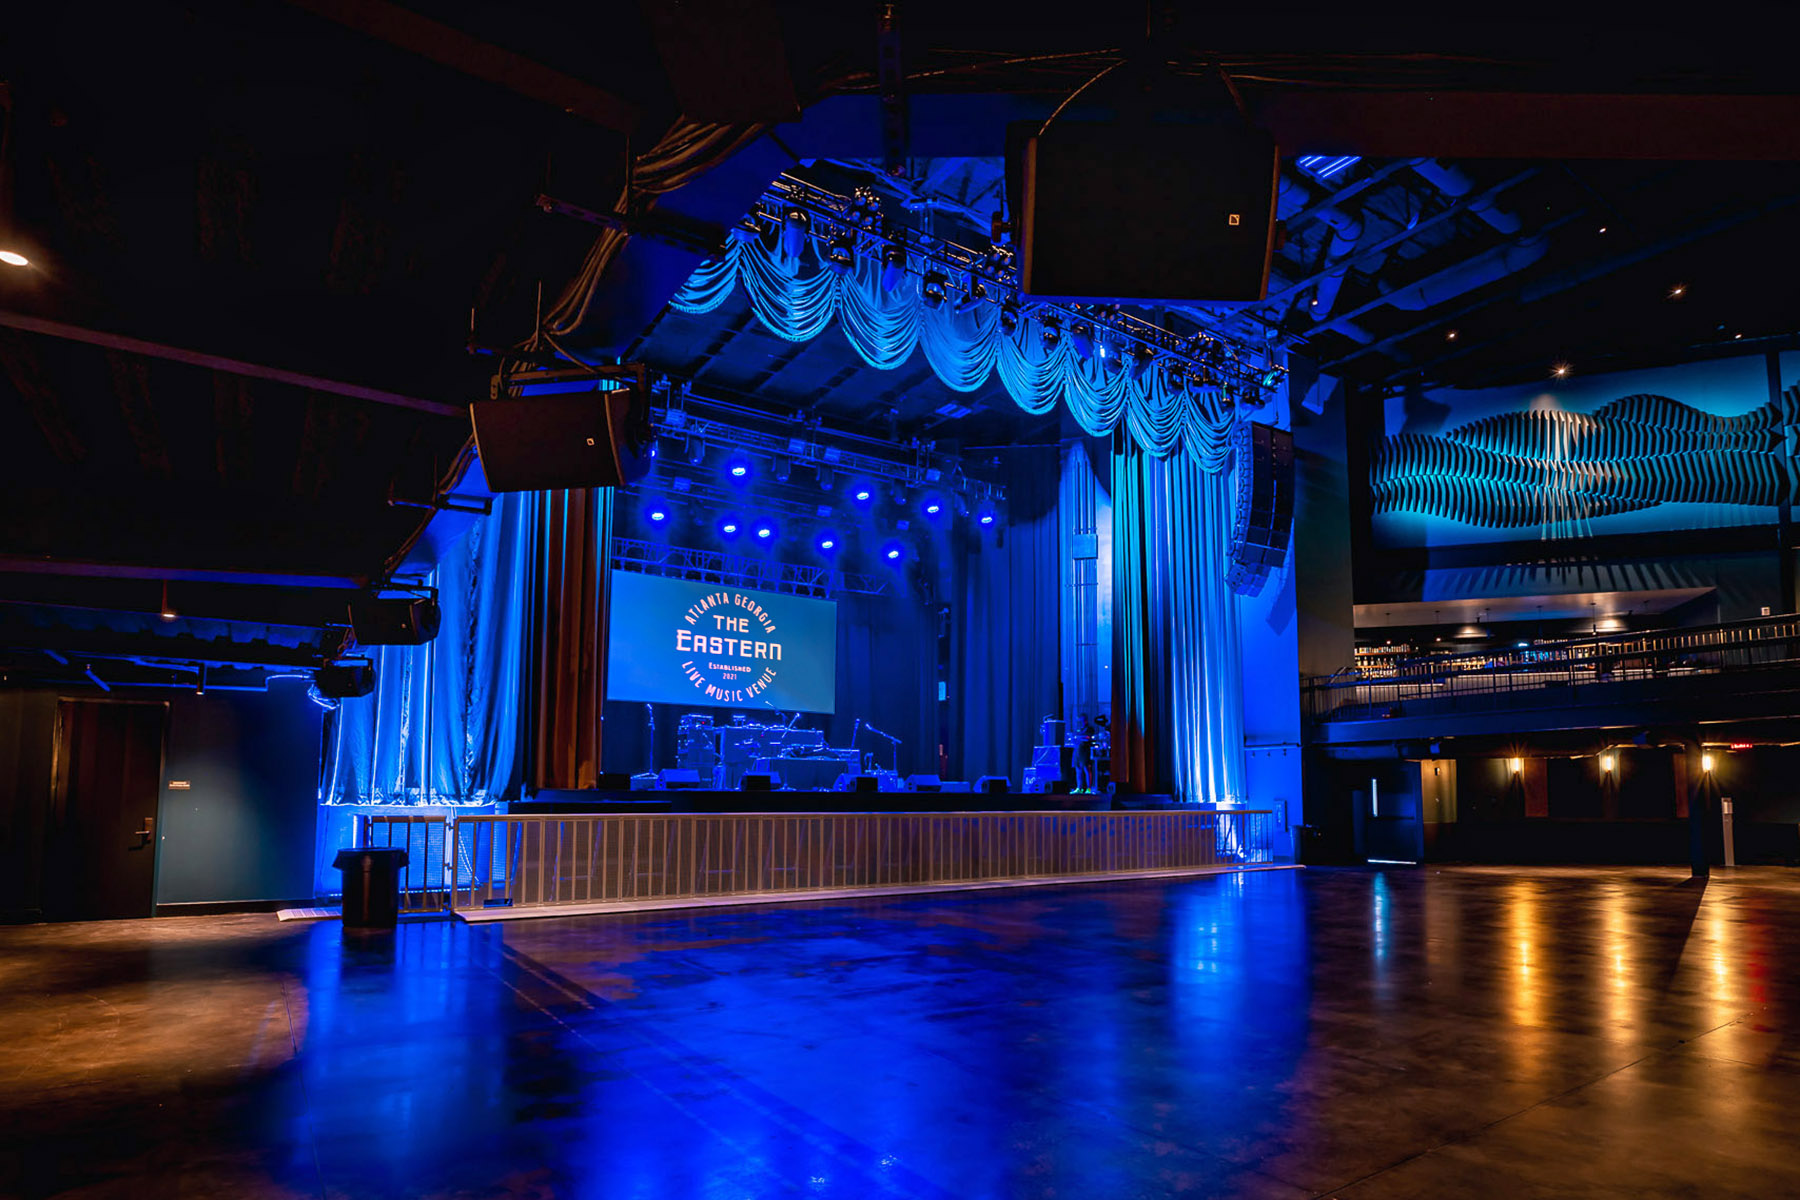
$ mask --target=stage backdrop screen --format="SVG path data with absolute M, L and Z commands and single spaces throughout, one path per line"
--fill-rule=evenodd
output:
M 614 570 L 612 580 L 607 699 L 695 706 L 778 709 L 787 712 L 833 713 L 835 704 L 836 606 L 834 602 Z

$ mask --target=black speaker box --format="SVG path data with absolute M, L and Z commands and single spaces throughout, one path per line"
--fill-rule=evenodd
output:
M 1004 793 L 1010 790 L 1010 782 L 1007 777 L 983 776 L 976 782 L 975 791 L 986 794 Z
M 628 774 L 620 772 L 602 772 L 596 779 L 596 789 L 603 791 L 626 791 L 631 789 L 631 778 Z
M 860 793 L 874 793 L 880 790 L 880 785 L 879 777 L 872 775 L 859 775 L 854 778 L 853 791 Z
M 504 395 L 472 404 L 471 411 L 478 452 L 488 487 L 496 492 L 618 486 L 639 480 L 649 471 L 655 436 L 649 418 L 647 388 L 634 383 L 606 391 L 586 390 L 544 395 Z
M 772 775 L 765 772 L 754 772 L 744 774 L 740 781 L 740 790 L 746 792 L 767 792 L 772 790 Z
M 338 699 L 362 697 L 372 693 L 376 683 L 374 668 L 371 663 L 329 664 L 318 668 L 314 671 L 314 684 L 321 696 L 330 699 Z
M 698 789 L 701 785 L 699 771 L 691 769 L 673 768 L 675 769 L 663 769 L 659 774 L 661 785 L 664 789 L 691 790 Z
M 1292 529 L 1295 480 L 1292 433 L 1288 431 L 1258 423 L 1251 426 L 1249 443 L 1251 456 L 1247 477 L 1239 477 L 1240 499 L 1245 505 L 1239 561 L 1252 565 L 1278 568 L 1284 564 Z
M 1017 147 L 1015 210 L 1022 293 L 1051 300 L 1163 302 L 1252 301 L 1265 298 L 1273 240 L 1278 171 L 1277 148 L 1271 136 L 1232 118 L 1188 125 L 1135 119 L 1103 123 L 1058 120 L 1045 131 L 1014 132 L 1008 139 Z
M 439 604 L 435 599 L 419 597 L 398 597 L 386 598 L 363 596 L 354 600 L 351 605 L 351 618 L 355 639 L 361 645 L 417 645 L 431 641 L 439 631 L 441 619 Z
M 915 792 L 938 792 L 942 790 L 942 785 L 939 775 L 915 774 L 906 778 L 907 790 Z

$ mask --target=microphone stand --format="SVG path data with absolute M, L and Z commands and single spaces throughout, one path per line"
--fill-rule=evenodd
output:
M 898 775 L 898 748 L 901 743 L 901 739 L 884 732 L 873 726 L 859 720 L 861 727 L 869 729 L 871 733 L 889 742 L 893 753 L 893 773 Z

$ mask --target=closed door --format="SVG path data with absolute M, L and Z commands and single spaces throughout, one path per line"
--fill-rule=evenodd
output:
M 48 835 L 43 892 L 44 916 L 53 921 L 151 916 L 153 911 L 156 843 L 155 825 L 162 763 L 166 706 L 162 704 L 62 699 L 58 705 L 55 783 Z

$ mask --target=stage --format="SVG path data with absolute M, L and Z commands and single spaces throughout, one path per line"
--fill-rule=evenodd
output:
M 760 813 L 945 813 L 949 812 L 1102 811 L 1128 806 L 1135 808 L 1172 806 L 1168 796 L 1116 798 L 1108 795 L 953 791 L 932 792 L 912 791 L 853 792 L 819 791 L 731 791 L 704 789 L 673 789 L 665 790 L 545 790 L 507 807 L 511 814 L 600 813 L 667 813 L 690 814 Z

